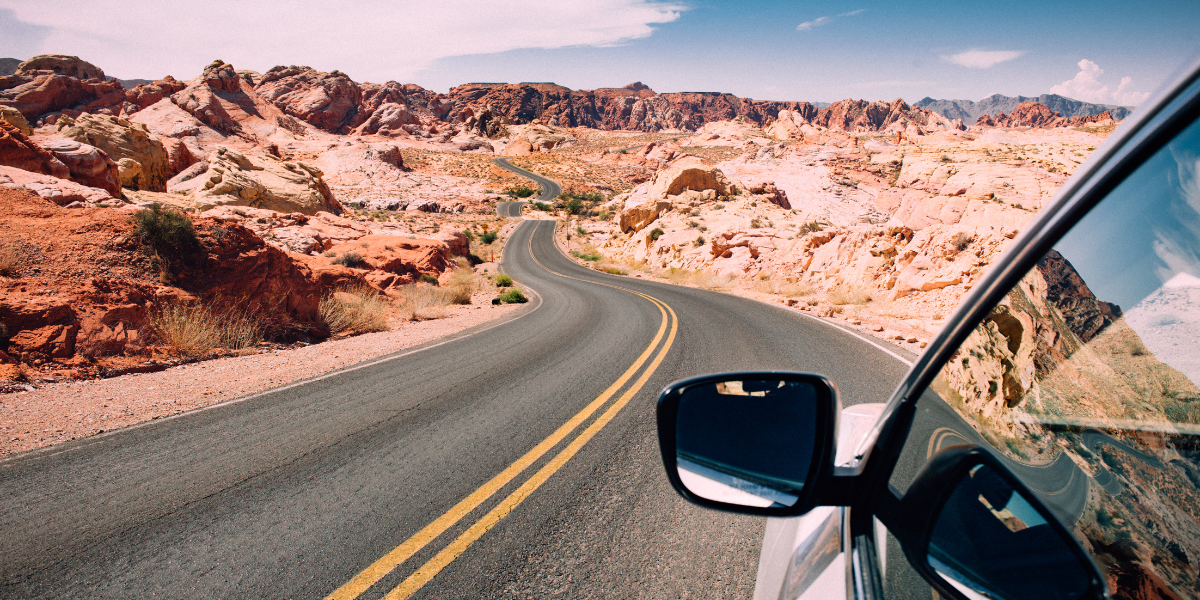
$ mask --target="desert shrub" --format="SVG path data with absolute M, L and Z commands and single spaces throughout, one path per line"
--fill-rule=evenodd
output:
M 702 236 L 698 236 L 694 242 L 695 246 L 700 247 L 706 244 L 706 239 Z
M 577 198 L 572 198 L 562 203 L 562 208 L 571 215 L 579 214 L 583 209 L 583 202 Z
M 261 224 L 267 224 L 267 219 L 260 217 L 256 219 L 256 223 Z
M 871 300 L 871 295 L 869 290 L 863 286 L 841 284 L 833 288 L 827 292 L 827 298 L 830 303 L 836 306 L 851 304 L 865 304 Z
M 523 303 L 528 302 L 528 298 L 517 288 L 511 288 L 501 293 L 497 298 L 503 303 L 509 304 L 512 303 Z
M 819 221 L 810 221 L 802 224 L 798 230 L 797 235 L 804 235 L 808 233 L 821 231 L 825 229 L 826 224 Z
M 498 237 L 498 233 L 494 231 L 486 231 L 480 235 L 480 241 L 484 244 L 490 244 L 496 241 Z
M 331 250 L 323 253 L 325 257 L 333 258 L 337 256 L 337 252 Z
M 533 202 L 532 205 L 535 209 L 545 212 L 549 212 L 553 210 L 553 207 L 549 204 L 541 202 Z
M 655 241 L 665 233 L 661 228 L 655 228 L 648 234 L 651 240 Z
M 505 193 L 511 197 L 516 198 L 527 198 L 539 193 L 540 193 L 540 187 L 536 188 L 523 184 L 515 184 L 507 189 Z
M 606 273 L 616 275 L 628 275 L 627 271 L 616 267 L 608 266 L 602 266 L 599 270 Z
M 475 237 L 473 233 L 468 229 L 469 230 L 463 230 L 463 235 L 467 238 L 469 242 L 474 241 Z
M 580 226 L 577 226 L 576 231 L 577 235 L 585 236 L 589 235 L 588 231 Z
M 1181 423 L 1200 424 L 1200 400 L 1193 398 L 1188 398 L 1180 400 L 1171 400 L 1164 403 L 1164 411 L 1166 415 L 1172 422 Z
M 334 263 L 351 268 L 366 268 L 368 265 L 362 255 L 356 252 L 350 251 L 343 254 L 343 255 L 333 260 Z
M 141 244 L 155 256 L 159 263 L 161 277 L 165 282 L 170 271 L 178 265 L 190 261 L 199 251 L 201 247 L 192 222 L 187 216 L 175 210 L 163 208 L 155 203 L 151 208 L 139 210 L 133 214 L 134 236 Z
M 964 232 L 958 232 L 951 238 L 950 243 L 959 253 L 967 249 L 974 240 L 974 236 Z
M 749 223 L 750 228 L 763 228 L 763 223 L 761 219 L 757 217 L 751 218 L 750 225 Z
M 0 276 L 5 277 L 13 277 L 16 275 L 20 265 L 20 256 L 16 249 L 10 246 L 5 246 L 0 249 Z
M 511 287 L 513 284 L 513 279 L 509 275 L 505 274 L 499 274 L 495 276 L 494 282 L 497 287 Z
M 713 205 L 714 210 L 719 210 L 724 209 L 724 204 L 722 203 L 717 203 Z
M 610 212 L 605 210 L 599 212 L 596 218 L 602 221 L 606 221 L 612 216 Z
M 368 287 L 345 289 L 323 296 L 318 307 L 319 316 L 332 335 L 347 331 L 365 332 L 384 331 L 388 329 L 387 323 L 391 307 L 389 301 L 373 289 Z
M 438 286 L 439 282 L 437 277 L 431 274 L 423 273 L 418 279 L 419 282 L 428 284 L 434 286 Z

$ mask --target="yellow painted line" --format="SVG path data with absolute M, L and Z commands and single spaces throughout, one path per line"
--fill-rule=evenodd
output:
M 607 402 L 619 389 L 623 387 L 642 366 L 662 340 L 670 320 L 663 308 L 670 312 L 672 319 L 676 314 L 669 307 L 644 294 L 633 292 L 654 302 L 660 310 L 662 321 L 654 339 L 627 370 L 610 386 L 588 405 L 527 453 L 428 525 L 369 566 L 345 584 L 327 596 L 324 600 L 351 600 L 356 598 L 447 530 L 496 493 L 565 438 Z M 657 367 L 670 344 L 669 340 L 667 345 L 656 360 L 651 369 L 637 381 L 642 382 Z M 671 340 L 675 335 L 677 324 L 671 328 Z
M 654 298 L 638 293 L 654 302 L 662 310 L 664 306 L 672 315 L 672 326 L 670 335 L 655 359 L 633 386 L 629 389 L 599 417 L 565 448 L 529 479 L 477 522 L 385 596 L 383 600 L 405 600 L 426 584 L 518 506 L 573 457 L 601 430 L 617 415 L 640 390 L 662 362 L 672 345 L 678 329 L 678 321 L 670 307 Z

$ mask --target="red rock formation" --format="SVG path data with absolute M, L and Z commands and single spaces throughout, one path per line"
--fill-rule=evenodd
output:
M 0 121 L 0 165 L 15 167 L 22 170 L 65 178 L 69 176 L 69 168 L 52 154 L 36 144 L 15 127 L 4 121 Z
M 36 74 L 40 71 L 45 71 L 82 80 L 93 79 L 106 82 L 107 78 L 102 70 L 94 65 L 75 56 L 59 55 L 39 55 L 22 62 L 17 66 L 16 73 L 32 75 Z
M 55 139 L 43 142 L 43 148 L 68 167 L 71 179 L 83 185 L 107 190 L 114 198 L 122 198 L 118 164 L 114 161 L 102 150 L 91 145 L 68 139 Z
M 172 102 L 206 125 L 224 133 L 240 133 L 242 128 L 229 114 L 221 104 L 218 97 L 218 93 L 242 94 L 241 79 L 230 65 L 218 60 L 206 67 L 199 78 L 186 88 L 173 94 L 170 98 Z
M 833 103 L 828 107 L 817 112 L 815 116 L 810 118 L 812 123 L 836 131 L 859 132 L 870 132 L 884 130 L 895 124 L 905 126 L 911 123 L 921 127 L 930 127 L 936 125 L 955 127 L 955 125 L 934 112 L 924 109 L 911 107 L 898 98 L 890 104 L 882 101 L 869 102 L 865 100 L 846 99 Z
M 94 101 L 97 97 L 92 87 L 78 79 L 63 75 L 51 74 L 42 74 L 32 77 L 22 74 L 0 77 L 0 103 L 20 111 L 30 122 L 47 113 L 61 110 Z
M 187 86 L 168 75 L 162 79 L 148 84 L 140 84 L 133 88 L 124 92 L 126 101 L 136 105 L 138 109 L 145 108 L 183 89 Z
M 981 115 L 974 125 L 982 127 L 1033 127 L 1040 128 L 1063 127 L 1079 127 L 1091 125 L 1111 125 L 1116 122 L 1108 111 L 1097 115 L 1066 118 L 1038 102 L 1026 102 L 1021 104 L 1009 114 L 999 113 L 995 115 Z

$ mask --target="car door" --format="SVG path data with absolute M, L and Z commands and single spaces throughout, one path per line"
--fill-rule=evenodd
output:
M 976 445 L 994 456 L 1042 502 L 1088 554 L 1114 598 L 1200 598 L 1200 78 L 1195 64 L 1120 130 L 1062 190 L 1059 200 L 1034 222 L 966 302 L 902 384 L 862 456 L 867 461 L 863 499 L 851 511 L 886 514 L 886 498 L 904 499 L 915 476 L 930 460 L 954 446 Z M 903 559 L 896 535 L 875 546 L 869 540 L 870 519 L 859 518 L 863 548 L 845 548 L 860 555 L 846 564 L 866 564 L 866 576 L 853 587 L 857 597 L 930 598 L 931 589 Z M 960 535 L 979 535 L 969 524 Z M 1035 576 L 1013 571 L 1007 577 Z

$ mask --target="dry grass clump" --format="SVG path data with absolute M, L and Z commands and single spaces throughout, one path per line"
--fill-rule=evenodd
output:
M 15 277 L 20 265 L 21 261 L 19 254 L 15 248 L 10 246 L 0 247 L 0 277 Z
M 812 294 L 816 291 L 810 284 L 804 283 L 794 283 L 782 280 L 767 278 L 761 278 L 753 281 L 752 285 L 752 289 L 758 292 L 791 297 L 807 296 Z
M 364 287 L 347 289 L 322 296 L 318 310 L 321 321 L 328 327 L 332 335 L 347 331 L 368 332 L 384 331 L 388 329 L 388 319 L 392 311 L 391 302 L 373 289 Z
M 830 289 L 826 295 L 828 301 L 834 305 L 842 305 L 853 304 L 858 305 L 865 304 L 872 299 L 870 290 L 863 286 L 852 284 L 847 284 L 841 283 Z
M 447 294 L 439 288 L 425 284 L 411 284 L 398 287 L 398 292 L 401 306 L 407 313 L 406 317 L 410 320 L 422 320 L 444 318 L 447 314 L 446 307 L 450 304 Z
M 208 355 L 215 347 L 238 350 L 256 345 L 263 340 L 263 327 L 254 315 L 235 310 L 216 310 L 198 303 L 173 303 L 162 307 L 150 317 L 150 324 L 153 332 L 159 341 L 175 349 L 185 356 L 196 357 Z
M 713 290 L 728 289 L 732 284 L 734 277 L 730 275 L 719 275 L 699 269 L 694 271 L 676 268 L 671 268 L 656 273 L 657 276 L 665 279 L 669 282 L 679 285 L 688 285 Z
M 449 304 L 460 305 L 467 305 L 471 303 L 471 297 L 478 287 L 476 277 L 467 260 L 460 257 L 457 261 L 457 267 L 452 273 L 447 283 L 441 288 Z

